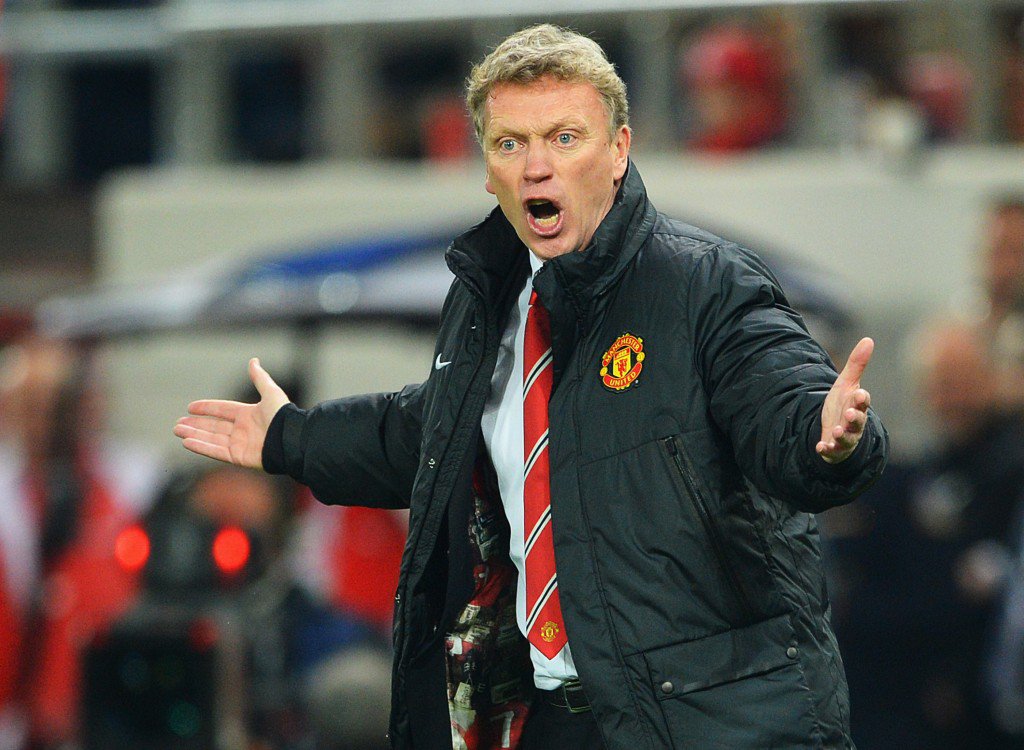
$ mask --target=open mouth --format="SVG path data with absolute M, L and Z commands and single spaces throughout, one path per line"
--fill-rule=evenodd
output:
M 551 235 L 557 232 L 561 226 L 562 212 L 560 208 L 550 200 L 543 199 L 527 200 L 528 222 L 534 231 L 541 235 Z

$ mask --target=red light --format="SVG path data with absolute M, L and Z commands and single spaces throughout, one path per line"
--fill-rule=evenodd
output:
M 212 551 L 214 560 L 219 570 L 226 574 L 234 574 L 239 572 L 245 567 L 250 555 L 250 542 L 245 532 L 236 527 L 227 527 L 218 532 L 213 542 Z
M 114 550 L 115 558 L 121 567 L 129 572 L 137 572 L 143 568 L 147 561 L 150 554 L 150 541 L 148 535 L 140 525 L 133 525 L 122 530 L 116 538 Z

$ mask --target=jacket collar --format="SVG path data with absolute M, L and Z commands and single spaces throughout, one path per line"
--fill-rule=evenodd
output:
M 625 269 L 649 235 L 655 220 L 655 208 L 649 203 L 643 181 L 631 160 L 610 211 L 602 221 L 587 248 L 552 259 L 538 275 L 538 280 L 550 273 L 579 315 Z M 511 278 L 518 278 L 519 289 L 527 272 L 526 249 L 498 206 L 482 223 L 455 239 L 446 254 L 446 261 L 453 272 L 472 286 L 487 301 L 496 303 L 507 289 Z M 543 300 L 546 295 L 546 283 L 537 286 Z

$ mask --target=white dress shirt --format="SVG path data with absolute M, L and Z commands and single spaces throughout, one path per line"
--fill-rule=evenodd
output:
M 522 362 L 526 320 L 532 288 L 532 274 L 524 286 L 512 311 L 501 341 L 495 370 L 491 381 L 490 392 L 481 421 L 484 439 L 496 472 L 502 503 L 511 529 L 510 556 L 519 572 L 516 597 L 517 624 L 526 636 L 526 591 L 524 559 L 524 481 L 523 366 Z M 549 690 L 578 675 L 567 643 L 554 659 L 548 659 L 535 646 L 530 646 L 535 683 L 538 688 Z M 533 275 L 541 268 L 543 262 L 530 251 L 529 255 Z

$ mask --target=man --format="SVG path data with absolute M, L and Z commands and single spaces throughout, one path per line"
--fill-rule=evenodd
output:
M 1024 195 L 1007 195 L 992 202 L 986 214 L 984 230 L 984 244 L 981 255 L 985 315 L 981 323 L 981 331 L 999 370 L 998 390 L 1007 403 L 1019 408 L 1024 404 L 1024 288 Z
M 656 213 L 629 158 L 630 139 L 624 85 L 595 42 L 546 24 L 521 31 L 502 42 L 470 75 L 467 100 L 485 156 L 488 189 L 500 207 L 450 247 L 446 258 L 456 277 L 443 309 L 433 370 L 423 385 L 298 410 L 253 359 L 249 371 L 263 398 L 257 405 L 200 400 L 174 430 L 188 449 L 219 459 L 288 474 L 309 485 L 324 503 L 368 502 L 381 507 L 410 506 L 410 530 L 396 599 L 391 737 L 395 748 L 736 748 L 849 746 L 846 686 L 828 615 L 813 512 L 850 499 L 874 479 L 885 461 L 886 437 L 859 382 L 873 343 L 862 339 L 839 379 L 761 262 L 745 250 Z
M 1008 413 L 997 389 L 998 375 L 978 327 L 948 317 L 931 321 L 913 337 L 906 361 L 913 363 L 916 411 L 928 417 L 929 446 L 919 459 L 892 467 L 858 503 L 869 517 L 870 529 L 836 542 L 832 566 L 843 571 L 843 608 L 833 619 L 849 661 L 848 676 L 852 699 L 859 714 L 854 736 L 863 747 L 961 750 L 1021 747 L 1005 741 L 991 724 L 982 665 L 991 647 L 1005 588 L 1014 578 L 1009 564 L 1018 541 L 1016 529 L 1024 497 L 1024 424 L 1018 414 Z M 997 681 L 1001 688 L 1015 683 L 1021 658 L 1015 656 L 1000 663 Z
M 0 363 L 0 747 L 66 748 L 78 740 L 82 681 L 81 652 L 86 643 L 107 630 L 135 599 L 137 584 L 136 575 L 120 566 L 114 551 L 119 533 L 131 524 L 149 501 L 157 474 L 155 465 L 146 454 L 112 443 L 102 435 L 102 387 L 91 361 L 63 343 L 28 334 L 4 350 Z

